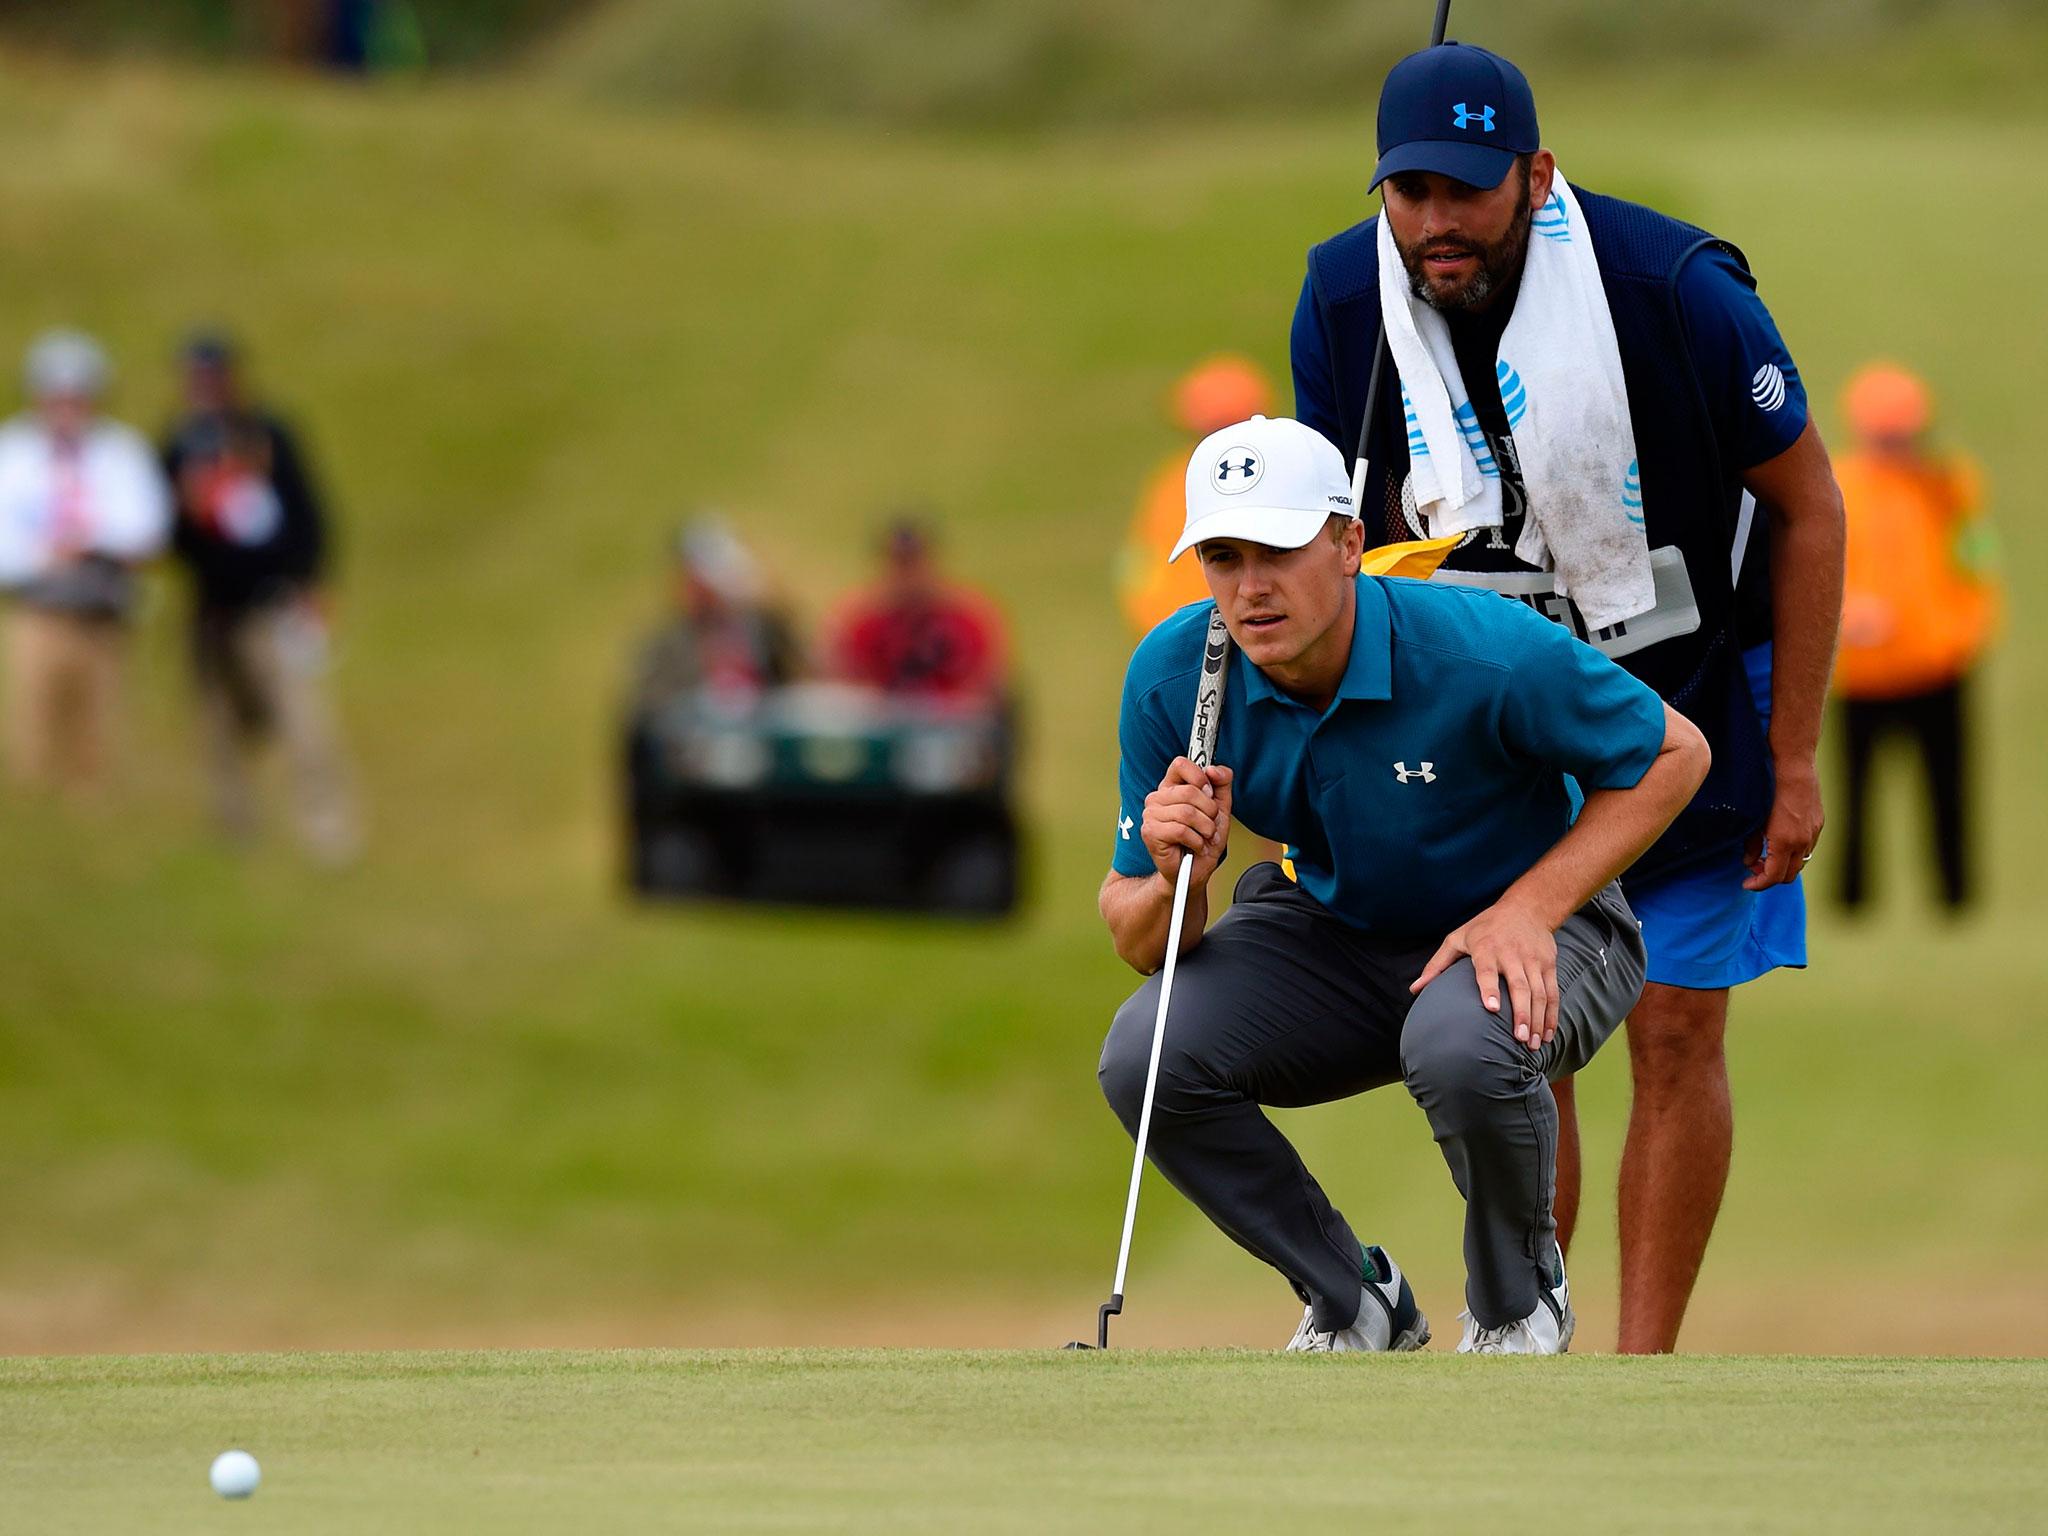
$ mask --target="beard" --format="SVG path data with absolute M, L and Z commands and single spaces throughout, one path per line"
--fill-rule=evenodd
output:
M 1532 219 L 1528 196 L 1529 173 L 1526 161 L 1521 165 L 1521 192 L 1515 217 L 1501 239 L 1487 244 L 1456 236 L 1421 242 L 1411 247 L 1395 241 L 1413 296 L 1442 313 L 1469 313 L 1479 309 L 1515 280 L 1526 254 Z M 1428 273 L 1423 263 L 1431 256 L 1475 256 L 1477 269 L 1462 279 L 1437 278 Z

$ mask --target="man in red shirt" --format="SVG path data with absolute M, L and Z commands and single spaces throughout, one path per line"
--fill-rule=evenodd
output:
M 883 542 L 883 573 L 879 583 L 850 599 L 831 628 L 827 652 L 828 669 L 834 676 L 895 694 L 950 701 L 983 701 L 998 695 L 1004 683 L 1005 643 L 1000 618 L 982 595 L 946 582 L 937 569 L 928 532 L 916 522 L 901 520 L 890 527 Z

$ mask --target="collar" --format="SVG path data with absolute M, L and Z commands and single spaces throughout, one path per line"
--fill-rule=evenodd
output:
M 1336 694 L 1338 700 L 1384 701 L 1392 698 L 1391 621 L 1388 601 L 1379 580 L 1362 573 L 1355 578 L 1355 623 L 1350 655 Z M 1247 702 L 1272 701 L 1305 707 L 1280 691 L 1262 670 L 1250 663 L 1240 650 L 1236 656 L 1237 684 Z

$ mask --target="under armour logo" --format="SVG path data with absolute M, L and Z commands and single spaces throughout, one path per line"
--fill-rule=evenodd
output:
M 1120 820 L 1118 824 L 1119 833 L 1122 840 L 1130 840 L 1134 820 L 1125 814 Z
M 1423 761 L 1418 769 L 1410 770 L 1404 761 L 1398 761 L 1393 766 L 1398 781 L 1403 783 L 1419 778 L 1425 783 L 1433 783 L 1437 777 L 1433 771 L 1434 765 L 1432 761 Z
M 1211 479 L 1215 494 L 1226 496 L 1241 495 L 1261 481 L 1265 466 L 1260 452 L 1247 443 L 1229 444 L 1221 451 L 1212 471 Z
M 1483 131 L 1489 133 L 1494 131 L 1495 107 L 1485 104 L 1477 113 L 1469 110 L 1466 103 L 1461 102 L 1454 105 L 1454 126 L 1462 130 L 1475 122 L 1479 123 Z

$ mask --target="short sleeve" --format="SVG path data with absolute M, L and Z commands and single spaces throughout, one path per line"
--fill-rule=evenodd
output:
M 1625 789 L 1638 783 L 1662 748 L 1665 735 L 1664 704 L 1652 689 L 1562 627 L 1519 605 L 1502 605 L 1513 626 L 1498 654 L 1514 657 L 1501 716 L 1501 733 L 1510 752 L 1548 764 L 1575 778 L 1584 789 Z
M 1305 278 L 1293 320 L 1290 343 L 1290 355 L 1295 391 L 1295 418 L 1335 443 L 1340 441 L 1341 430 L 1337 417 L 1336 398 L 1328 342 L 1315 292 L 1314 276 L 1312 270 Z
M 1172 761 L 1186 746 L 1175 740 L 1171 724 L 1160 707 L 1160 689 L 1146 686 L 1147 670 L 1139 665 L 1146 652 L 1142 645 L 1127 671 L 1119 724 L 1119 802 L 1111 868 L 1120 875 L 1140 876 L 1152 873 L 1156 866 L 1140 835 L 1146 797 L 1158 787 Z M 1192 702 L 1193 686 L 1190 682 L 1189 697 Z
M 1678 299 L 1691 352 L 1718 438 L 1729 462 L 1744 470 L 1772 459 L 1793 445 L 1808 423 L 1808 402 L 1801 378 L 1773 319 L 1756 290 L 1755 281 L 1730 251 L 1709 245 L 1686 262 L 1678 281 Z

